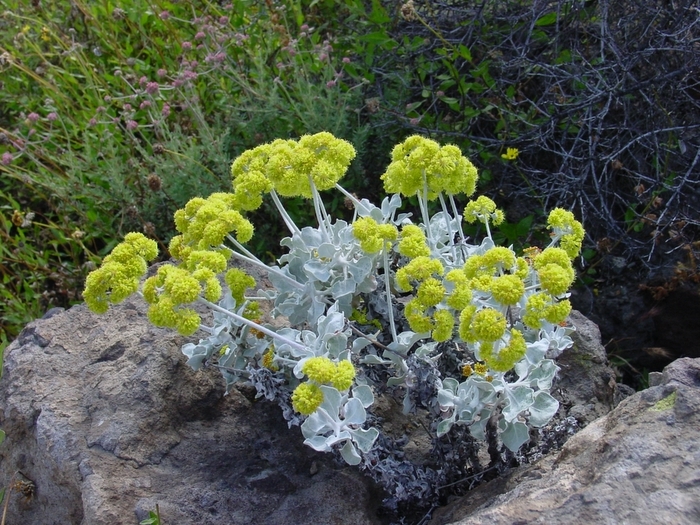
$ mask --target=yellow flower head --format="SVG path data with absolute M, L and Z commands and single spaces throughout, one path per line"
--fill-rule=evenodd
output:
M 516 363 L 524 357 L 527 349 L 526 343 L 520 331 L 513 329 L 510 332 L 509 342 L 496 353 L 494 353 L 494 346 L 492 343 L 482 344 L 479 351 L 481 359 L 485 361 L 489 368 L 498 372 L 506 372 L 514 367 Z
M 506 305 L 516 305 L 525 292 L 525 286 L 523 280 L 516 275 L 502 275 L 492 280 L 490 289 L 494 299 L 500 303 Z
M 503 314 L 491 308 L 485 308 L 476 312 L 472 318 L 471 329 L 477 340 L 488 342 L 492 342 L 501 338 L 505 333 L 507 326 L 507 322 Z
M 484 375 L 488 372 L 488 368 L 485 364 L 481 363 L 476 363 L 474 366 L 474 370 L 477 374 L 482 375 Z
M 516 160 L 519 154 L 519 150 L 516 148 L 509 148 L 511 147 L 507 148 L 506 153 L 502 154 L 501 157 L 506 160 Z
M 498 209 L 494 201 L 487 197 L 482 195 L 475 200 L 468 203 L 464 211 L 464 220 L 469 223 L 473 223 L 477 220 L 483 223 L 489 222 L 494 225 L 500 224 L 504 221 L 505 217 L 502 211 Z
M 428 246 L 425 234 L 419 226 L 411 224 L 407 224 L 402 227 L 401 234 L 401 238 L 398 245 L 398 252 L 411 259 L 421 256 L 430 256 L 430 250 Z
M 552 235 L 559 240 L 561 247 L 571 259 L 575 258 L 580 251 L 582 242 L 585 234 L 583 227 L 574 217 L 573 213 L 560 208 L 556 208 L 550 212 L 548 219 L 548 226 L 553 230 Z
M 354 236 L 360 241 L 360 245 L 363 250 L 368 253 L 376 253 L 398 237 L 398 231 L 394 225 L 390 224 L 380 224 L 370 217 L 362 217 L 355 220 L 352 227 Z
M 292 394 L 292 403 L 294 410 L 304 415 L 310 415 L 320 406 L 323 401 L 323 392 L 317 384 L 306 382 L 298 385 Z
M 182 239 L 178 247 L 181 251 L 184 245 L 199 250 L 206 250 L 219 247 L 229 232 L 235 231 L 237 240 L 244 243 L 250 240 L 253 234 L 253 225 L 234 208 L 236 203 L 233 193 L 214 193 L 206 199 L 198 198 L 191 199 L 184 208 L 175 213 L 175 226 L 182 234 Z
M 434 312 L 434 321 L 435 327 L 431 335 L 434 341 L 443 342 L 451 339 L 454 327 L 454 316 L 449 310 L 439 309 Z
M 275 354 L 274 347 L 271 346 L 263 355 L 262 360 L 262 366 L 274 372 L 278 371 L 279 367 L 274 363 Z
M 344 391 L 348 389 L 352 386 L 356 373 L 354 366 L 349 360 L 342 360 L 336 366 L 336 370 L 331 382 L 334 388 L 340 391 Z
M 571 311 L 571 304 L 568 299 L 562 300 L 557 300 L 547 293 L 541 292 L 530 296 L 526 303 L 525 312 L 523 316 L 523 321 L 529 328 L 540 328 L 543 320 L 553 324 L 558 324 L 564 321 Z
M 402 290 L 409 291 L 412 289 L 411 281 L 422 281 L 435 274 L 441 276 L 444 272 L 444 268 L 440 260 L 431 258 L 426 256 L 419 256 L 412 260 L 407 264 L 398 270 L 396 274 L 396 279 L 397 283 Z
M 448 145 L 441 147 L 437 142 L 417 135 L 408 137 L 403 143 L 396 145 L 392 151 L 392 161 L 383 175 L 384 186 L 387 193 L 398 193 L 408 196 L 427 193 L 427 198 L 431 200 L 436 198 L 439 193 L 443 192 L 449 194 L 463 193 L 470 195 L 474 193 L 478 176 L 476 168 L 461 152 L 456 146 Z
M 232 296 L 235 300 L 237 305 L 239 306 L 243 304 L 245 291 L 249 288 L 253 287 L 256 283 L 254 278 L 238 268 L 231 268 L 226 273 L 224 279 L 230 290 Z
M 326 384 L 332 381 L 336 373 L 336 364 L 326 357 L 312 357 L 305 362 L 302 368 L 303 373 L 308 376 L 310 380 L 314 381 L 320 384 Z
M 449 283 L 453 283 L 453 290 L 450 292 L 445 304 L 454 309 L 461 311 L 469 305 L 472 299 L 472 293 L 468 279 L 463 270 L 455 269 L 447 273 L 444 280 Z
M 565 294 L 573 282 L 575 274 L 571 261 L 566 251 L 561 248 L 549 247 L 535 257 L 533 261 L 533 265 L 538 274 L 542 288 L 549 293 L 555 296 Z
M 157 244 L 140 233 L 130 233 L 125 236 L 124 241 L 116 246 L 108 256 L 104 258 L 101 267 L 89 274 L 86 280 L 86 285 L 83 294 L 87 306 L 96 313 L 105 313 L 110 303 L 115 304 L 120 302 L 130 295 L 138 290 L 139 279 L 147 271 L 147 263 L 158 255 Z

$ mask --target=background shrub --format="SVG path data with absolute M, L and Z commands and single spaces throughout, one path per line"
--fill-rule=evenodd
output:
M 143 231 L 164 247 L 172 234 L 171 213 L 192 197 L 230 188 L 229 162 L 242 151 L 269 140 L 326 130 L 353 143 L 359 154 L 345 182 L 349 190 L 373 198 L 381 194 L 379 179 L 392 146 L 415 132 L 458 145 L 481 170 L 480 190 L 492 196 L 508 215 L 497 242 L 536 242 L 544 233 L 532 228 L 533 218 L 559 205 L 572 210 L 586 225 L 587 239 L 580 263 L 583 281 L 601 288 L 622 276 L 642 282 L 670 272 L 680 260 L 690 267 L 698 253 L 698 166 L 699 156 L 698 12 L 691 0 L 560 1 L 474 0 L 419 1 L 373 0 L 237 0 L 232 2 L 137 0 L 119 3 L 74 1 L 70 7 L 5 0 L 0 21 L 0 204 L 3 208 L 0 315 L 4 337 L 11 339 L 24 324 L 48 308 L 75 302 L 86 272 L 128 231 Z M 271 209 L 264 206 L 252 220 L 261 225 L 249 247 L 269 260 L 275 255 L 283 225 L 267 220 Z M 299 200 L 285 205 L 303 225 L 313 213 Z M 338 197 L 328 207 L 336 216 L 345 209 Z

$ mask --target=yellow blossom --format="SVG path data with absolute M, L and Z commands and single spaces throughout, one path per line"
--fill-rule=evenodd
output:
M 502 154 L 501 157 L 506 160 L 516 160 L 519 154 L 519 150 L 517 148 L 513 148 L 509 147 L 508 149 L 507 147 L 506 153 Z
M 317 384 L 306 382 L 298 385 L 292 394 L 292 400 L 293 408 L 298 412 L 304 415 L 310 415 L 320 406 L 323 401 L 323 392 Z

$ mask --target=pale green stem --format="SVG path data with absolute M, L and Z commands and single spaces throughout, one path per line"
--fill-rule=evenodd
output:
M 279 197 L 273 189 L 270 193 L 272 199 L 287 227 L 292 234 L 299 233 L 301 232 L 294 222 L 287 212 L 279 198 Z
M 259 265 L 266 266 L 260 259 L 247 249 L 230 234 L 225 235 L 230 242 L 239 250 L 255 263 Z M 224 245 L 222 245 L 222 248 L 228 248 Z
M 462 227 L 462 221 L 463 217 L 459 214 L 454 198 L 455 197 L 450 193 L 449 198 L 450 202 L 454 215 L 457 220 L 459 234 L 462 241 L 463 242 L 467 241 L 466 240 Z
M 336 183 L 335 188 L 339 190 L 344 195 L 349 199 L 350 199 L 354 206 L 356 210 L 362 209 L 363 213 L 367 215 L 370 213 L 370 210 L 363 205 L 360 200 L 343 188 L 343 187 Z
M 232 250 L 232 255 L 238 259 L 246 261 L 270 273 L 275 273 L 275 274 L 289 283 L 293 286 L 299 289 L 305 289 L 304 285 L 285 274 L 280 270 L 264 263 L 244 248 L 234 239 L 229 235 L 226 237 L 231 241 L 240 249 L 246 253 L 245 255 Z
M 485 218 L 483 222 L 484 222 L 487 233 L 488 238 L 492 240 L 491 232 L 490 230 L 488 218 Z
M 559 234 L 555 234 L 552 238 L 552 239 L 547 248 L 555 246 L 559 241 L 563 235 Z
M 330 243 L 330 238 L 327 227 L 328 223 L 328 217 L 323 203 L 314 183 L 310 175 L 308 177 L 313 199 L 315 213 L 316 215 L 319 228 L 323 234 L 326 241 Z
M 454 236 L 455 234 L 452 229 L 451 219 L 452 217 L 448 211 L 444 197 L 442 193 L 439 193 L 439 200 L 447 223 L 449 239 L 449 243 L 453 260 L 453 264 L 457 262 L 457 257 L 454 240 Z
M 244 324 L 261 332 L 276 340 L 289 345 L 296 349 L 304 352 L 309 351 L 307 347 L 297 342 L 287 338 L 267 328 L 226 309 L 219 306 L 207 300 L 200 297 L 197 300 L 212 309 L 225 315 L 227 315 L 240 323 Z
M 418 201 L 426 231 L 428 243 L 431 249 L 431 251 L 435 248 L 435 244 L 430 226 L 430 222 L 428 213 L 427 184 L 424 183 L 423 191 L 421 194 L 417 194 Z
M 393 313 L 393 308 L 391 291 L 390 286 L 390 275 L 388 251 L 385 246 L 383 250 L 383 261 L 384 269 L 385 287 L 387 304 L 390 327 L 393 342 L 397 342 L 398 338 L 396 330 L 395 321 Z

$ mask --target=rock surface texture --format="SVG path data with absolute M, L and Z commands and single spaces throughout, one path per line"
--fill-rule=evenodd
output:
M 37 486 L 31 499 L 12 493 L 6 524 L 61 525 L 137 525 L 158 503 L 163 524 L 233 525 L 238 524 L 377 524 L 375 505 L 381 499 L 373 497 L 363 475 L 354 469 L 334 467 L 329 455 L 322 455 L 303 445 L 299 428 L 289 430 L 276 405 L 254 400 L 253 393 L 234 390 L 224 397 L 223 381 L 218 371 L 193 372 L 179 349 L 185 340 L 171 331 L 152 327 L 146 319 L 143 301 L 133 297 L 101 317 L 80 306 L 30 324 L 6 351 L 4 378 L 0 382 L 0 426 L 8 435 L 0 450 L 0 487 L 8 486 L 9 479 L 26 480 L 15 472 L 19 470 Z
M 146 319 L 144 302 L 133 297 L 99 317 L 80 305 L 31 323 L 6 351 L 4 376 L 0 382 L 0 425 L 8 434 L 0 450 L 0 487 L 29 479 L 36 485 L 31 499 L 14 491 L 10 493 L 7 524 L 68 525 L 135 525 L 159 505 L 163 524 L 361 525 L 382 523 L 376 513 L 383 494 L 355 469 L 338 467 L 331 457 L 304 446 L 299 428 L 288 429 L 277 406 L 254 399 L 254 393 L 244 388 L 223 396 L 223 381 L 217 370 L 191 371 L 179 349 L 186 340 L 169 330 L 154 328 Z M 694 468 L 699 458 L 691 434 L 698 431 L 698 365 L 688 360 L 670 368 L 664 383 L 625 401 L 607 417 L 620 394 L 604 355 L 596 325 L 574 312 L 574 346 L 558 359 L 562 374 L 554 393 L 561 401 L 560 418 L 574 415 L 581 425 L 592 424 L 570 440 L 563 452 L 551 454 L 532 466 L 477 489 L 435 517 L 433 523 L 570 523 L 573 515 L 581 522 L 640 523 L 654 515 L 672 523 L 671 515 L 695 516 L 700 476 Z M 421 518 L 408 516 L 406 524 Z M 675 391 L 674 404 L 667 399 Z
M 609 414 L 595 421 L 570 439 L 559 453 L 553 454 L 530 466 L 516 470 L 509 477 L 495 480 L 480 487 L 452 505 L 437 511 L 430 525 L 523 524 L 577 524 L 682 525 L 700 522 L 700 359 L 683 358 L 665 368 L 660 384 L 626 398 Z

